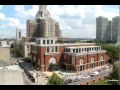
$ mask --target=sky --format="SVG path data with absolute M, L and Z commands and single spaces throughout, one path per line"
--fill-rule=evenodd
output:
M 63 37 L 80 38 L 95 38 L 96 36 L 96 17 L 101 16 L 103 16 L 109 19 L 110 20 L 112 20 L 112 18 L 119 15 L 119 6 L 117 5 L 48 5 L 47 7 L 50 13 L 50 16 L 54 19 L 60 23 L 60 27 L 62 31 L 62 35 Z M 16 36 L 16 28 L 18 28 L 21 30 L 22 34 L 22 36 L 26 36 L 26 23 L 27 19 L 35 19 L 37 11 L 38 11 L 38 5 L 0 5 L 0 38 L 11 38 Z

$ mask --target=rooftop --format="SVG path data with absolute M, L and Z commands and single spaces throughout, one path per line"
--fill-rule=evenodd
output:
M 100 46 L 92 46 L 89 43 L 88 45 L 90 45 L 90 46 L 75 46 L 75 47 L 65 47 L 67 48 L 70 49 L 70 48 L 88 48 L 88 47 L 100 47 Z M 86 44 L 87 45 L 87 44 Z
M 22 71 L 20 71 L 17 67 L 16 69 L 17 66 L 16 65 L 14 66 L 0 67 L 0 85 L 24 85 L 23 76 Z M 14 67 L 14 69 L 12 68 L 10 67 Z M 17 69 L 18 69 L 18 70 L 17 71 Z

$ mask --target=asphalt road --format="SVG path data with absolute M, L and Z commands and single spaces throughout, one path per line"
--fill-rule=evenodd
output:
M 73 82 L 66 85 L 80 85 L 80 83 L 85 82 L 92 80 L 93 80 L 99 77 L 108 76 L 110 74 L 108 73 L 112 71 L 107 69 L 105 70 L 100 72 L 98 76 L 94 76 L 92 77 L 90 76 L 89 78 L 85 79 L 81 79 L 81 80 L 77 82 Z

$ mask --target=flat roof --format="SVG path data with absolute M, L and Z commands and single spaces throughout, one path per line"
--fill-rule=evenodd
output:
M 83 53 L 71 53 L 71 54 L 76 56 L 81 55 L 93 54 L 98 53 L 106 52 L 106 50 L 98 50 L 100 51 L 88 52 L 84 53 L 86 52 Z M 69 52 L 68 51 L 68 53 L 69 53 Z
M 59 44 L 61 43 L 57 43 L 55 44 L 44 44 L 44 46 L 53 46 L 51 45 L 55 46 L 53 45 L 60 46 L 69 46 L 78 45 L 82 45 L 91 46 L 91 45 L 95 46 L 97 44 L 95 43 L 65 43 Z M 42 46 L 39 44 L 34 44 L 34 46 Z
M 69 47 L 65 47 L 69 49 L 72 48 L 83 48 L 87 47 L 85 48 L 92 47 L 102 47 L 100 46 L 93 46 L 89 45 L 91 46 L 81 46 Z
M 12 67 L 16 68 L 17 65 L 13 65 L 15 66 L 1 67 L 0 72 L 0 85 L 24 85 L 24 81 L 22 71 L 11 68 Z M 8 68 L 10 69 L 7 69 Z

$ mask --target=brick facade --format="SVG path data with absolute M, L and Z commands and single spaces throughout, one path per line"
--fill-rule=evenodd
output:
M 89 63 L 91 63 L 91 58 L 94 58 L 95 66 L 96 67 L 100 66 L 99 65 L 99 62 L 97 61 L 100 61 L 100 58 L 102 55 L 105 61 L 105 64 L 109 63 L 108 62 L 108 54 L 107 56 L 106 52 L 103 52 L 99 53 L 99 52 L 87 54 L 87 53 L 83 55 L 79 55 L 75 56 L 69 53 L 64 53 L 64 50 L 65 46 L 59 46 L 59 52 L 57 53 L 46 53 L 46 47 L 43 47 L 37 46 L 37 51 L 35 52 L 31 52 L 32 59 L 34 62 L 34 57 L 36 58 L 36 62 L 38 65 L 40 70 L 43 71 L 49 71 L 49 62 L 50 58 L 54 57 L 56 59 L 56 63 L 58 67 L 59 68 L 63 68 L 63 64 L 66 70 L 79 71 L 80 71 L 80 62 L 81 58 L 83 61 L 84 67 L 83 65 L 83 70 L 89 69 L 90 67 Z M 73 66 L 72 61 L 72 57 L 75 57 L 75 63 Z

